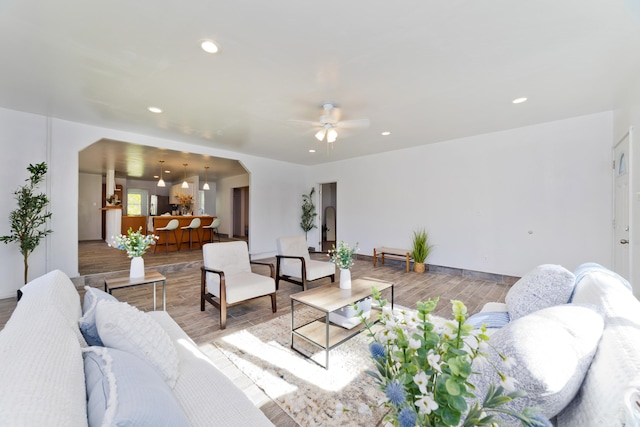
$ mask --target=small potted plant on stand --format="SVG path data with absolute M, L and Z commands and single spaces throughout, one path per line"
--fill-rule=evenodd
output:
M 412 242 L 412 256 L 414 260 L 414 271 L 417 273 L 424 273 L 425 269 L 425 262 L 429 255 L 433 247 L 433 246 L 428 243 L 428 234 L 424 228 L 414 230 Z

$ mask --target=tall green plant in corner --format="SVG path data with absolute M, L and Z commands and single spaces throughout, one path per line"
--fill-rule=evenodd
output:
M 305 237 L 307 237 L 307 233 L 314 228 L 318 228 L 314 221 L 317 215 L 315 206 L 313 202 L 313 194 L 315 193 L 315 189 L 313 186 L 310 192 L 311 193 L 302 195 L 303 201 L 301 208 L 302 208 L 301 221 L 300 225 L 305 233 Z
M 423 273 L 425 270 L 425 262 L 431 252 L 433 245 L 429 244 L 427 231 L 423 228 L 414 229 L 412 241 L 412 252 L 411 254 L 414 260 L 414 271 L 418 273 Z
M 30 178 L 25 180 L 29 183 L 19 187 L 14 193 L 14 197 L 18 203 L 18 208 L 10 213 L 11 235 L 0 236 L 0 241 L 5 243 L 16 242 L 20 244 L 20 252 L 23 256 L 24 264 L 24 283 L 28 283 L 28 257 L 36 248 L 44 237 L 53 231 L 46 228 L 46 223 L 52 214 L 46 210 L 49 201 L 45 194 L 34 194 L 34 191 L 40 182 L 42 182 L 47 172 L 47 166 L 45 162 L 34 165 L 30 164 L 27 169 L 31 174 Z

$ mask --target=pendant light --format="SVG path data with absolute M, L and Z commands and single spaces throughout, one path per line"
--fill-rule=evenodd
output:
M 184 189 L 188 189 L 189 187 L 189 185 L 187 181 L 186 168 L 188 164 L 186 162 L 184 165 L 183 163 L 184 169 L 184 180 L 181 187 Z
M 210 187 L 208 183 L 208 172 L 209 166 L 205 166 L 205 182 L 203 186 L 203 190 L 210 190 Z
M 165 187 L 166 185 L 164 180 L 163 179 L 163 166 L 164 160 L 161 160 L 159 161 L 160 165 L 160 178 L 157 184 L 158 187 Z

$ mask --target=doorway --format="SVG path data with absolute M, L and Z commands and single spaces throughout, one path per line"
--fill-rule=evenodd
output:
M 233 210 L 232 214 L 233 218 L 232 237 L 248 240 L 249 232 L 249 186 L 246 187 L 232 188 L 233 193 L 232 197 L 233 203 Z
M 321 207 L 320 211 L 321 229 L 321 250 L 325 252 L 331 249 L 336 242 L 337 232 L 337 183 L 333 182 L 334 183 L 328 183 L 320 184 L 320 190 L 319 195 Z
M 614 177 L 613 224 L 613 270 L 630 281 L 632 272 L 630 234 L 630 205 L 631 207 L 630 199 L 631 195 L 630 188 L 631 163 L 630 152 L 630 148 L 631 130 L 614 147 Z

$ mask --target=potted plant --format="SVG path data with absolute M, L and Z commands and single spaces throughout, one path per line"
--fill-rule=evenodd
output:
M 126 251 L 128 257 L 131 258 L 130 275 L 131 279 L 144 277 L 144 261 L 142 256 L 151 245 L 155 245 L 159 237 L 153 234 L 143 235 L 141 226 L 135 233 L 131 227 L 128 230 L 127 235 L 122 235 L 114 236 L 114 242 L 108 245 L 118 249 Z
M 327 252 L 331 260 L 340 270 L 340 288 L 345 289 L 351 289 L 351 274 L 350 269 L 354 263 L 354 255 L 359 250 L 358 246 L 358 242 L 352 247 L 347 243 L 340 241 L 337 247 L 334 244 L 332 249 Z
M 313 201 L 312 197 L 315 191 L 313 186 L 310 192 L 311 193 L 302 195 L 303 201 L 301 208 L 302 210 L 300 227 L 305 231 L 305 237 L 307 237 L 307 233 L 314 228 L 318 228 L 315 222 L 315 218 L 317 215 Z
M 425 269 L 425 262 L 429 255 L 431 251 L 433 246 L 428 243 L 428 232 L 423 228 L 419 228 L 421 229 L 414 230 L 413 234 L 412 245 L 412 256 L 414 260 L 414 271 L 418 273 L 424 273 Z
M 23 256 L 24 266 L 24 283 L 28 283 L 28 257 L 36 248 L 44 237 L 53 231 L 46 228 L 46 223 L 53 213 L 45 211 L 49 201 L 45 194 L 34 194 L 34 190 L 40 182 L 42 182 L 47 171 L 47 166 L 45 162 L 34 165 L 30 164 L 26 169 L 32 174 L 27 180 L 29 184 L 21 186 L 13 193 L 18 203 L 18 208 L 10 213 L 11 233 L 12 234 L 0 237 L 0 241 L 5 243 L 16 242 L 20 244 L 20 252 Z

